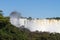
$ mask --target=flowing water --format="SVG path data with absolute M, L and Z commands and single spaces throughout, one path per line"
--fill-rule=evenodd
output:
M 19 27 L 23 26 L 31 31 L 37 31 L 35 30 L 40 31 L 52 32 L 56 32 L 60 33 L 60 20 L 52 19 L 30 19 L 32 20 L 25 18 L 18 18 L 20 19 L 16 18 L 10 18 L 10 22 L 17 27 Z

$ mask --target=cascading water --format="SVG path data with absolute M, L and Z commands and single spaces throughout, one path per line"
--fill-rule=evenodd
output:
M 10 19 L 11 24 L 16 25 L 14 26 L 19 27 L 23 26 L 31 31 L 37 31 L 35 30 L 39 31 L 43 31 L 44 33 L 44 31 L 49 32 L 56 32 L 60 33 L 60 20 L 52 19 L 30 19 L 32 20 L 25 18 L 23 18 L 19 17 L 17 13 L 12 14 L 14 13 L 12 13 Z

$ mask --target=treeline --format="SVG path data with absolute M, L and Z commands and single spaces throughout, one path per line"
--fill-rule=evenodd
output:
M 2 11 L 0 11 L 1 12 L 0 15 L 0 40 L 60 40 L 60 33 L 53 33 L 45 32 L 41 32 L 35 31 L 37 32 L 31 32 L 27 29 L 24 28 L 20 29 L 22 28 L 18 28 L 12 25 L 9 21 L 9 17 L 5 17 L 2 15 Z
M 45 18 L 47 19 L 51 19 L 60 20 L 60 17 L 54 17 L 50 18 Z

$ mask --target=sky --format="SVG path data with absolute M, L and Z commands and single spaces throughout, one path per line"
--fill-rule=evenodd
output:
M 60 17 L 60 0 L 0 0 L 0 10 L 3 10 L 4 16 L 9 16 L 11 12 L 15 11 L 20 12 L 22 16 L 27 17 L 40 18 L 54 17 Z

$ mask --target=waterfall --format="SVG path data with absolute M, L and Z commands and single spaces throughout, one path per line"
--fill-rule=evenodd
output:
M 12 24 L 16 26 L 17 27 L 19 27 L 23 25 L 23 26 L 31 31 L 37 31 L 35 30 L 40 31 L 53 32 L 59 32 L 60 34 L 60 20 L 50 19 L 52 20 L 48 19 L 35 19 L 29 20 L 25 18 L 20 18 L 19 21 L 17 19 L 11 18 L 13 20 L 10 20 Z M 16 24 L 19 22 L 20 25 Z
M 18 12 L 12 12 L 10 16 L 10 20 L 11 24 L 12 24 L 17 27 L 19 27 L 19 28 L 23 26 L 33 32 L 34 31 L 40 31 L 45 32 L 43 31 L 50 32 L 56 32 L 60 33 L 60 18 L 59 20 L 55 19 L 40 19 L 34 18 L 36 19 L 32 18 L 31 20 L 31 16 L 29 20 L 29 18 L 21 17 Z

